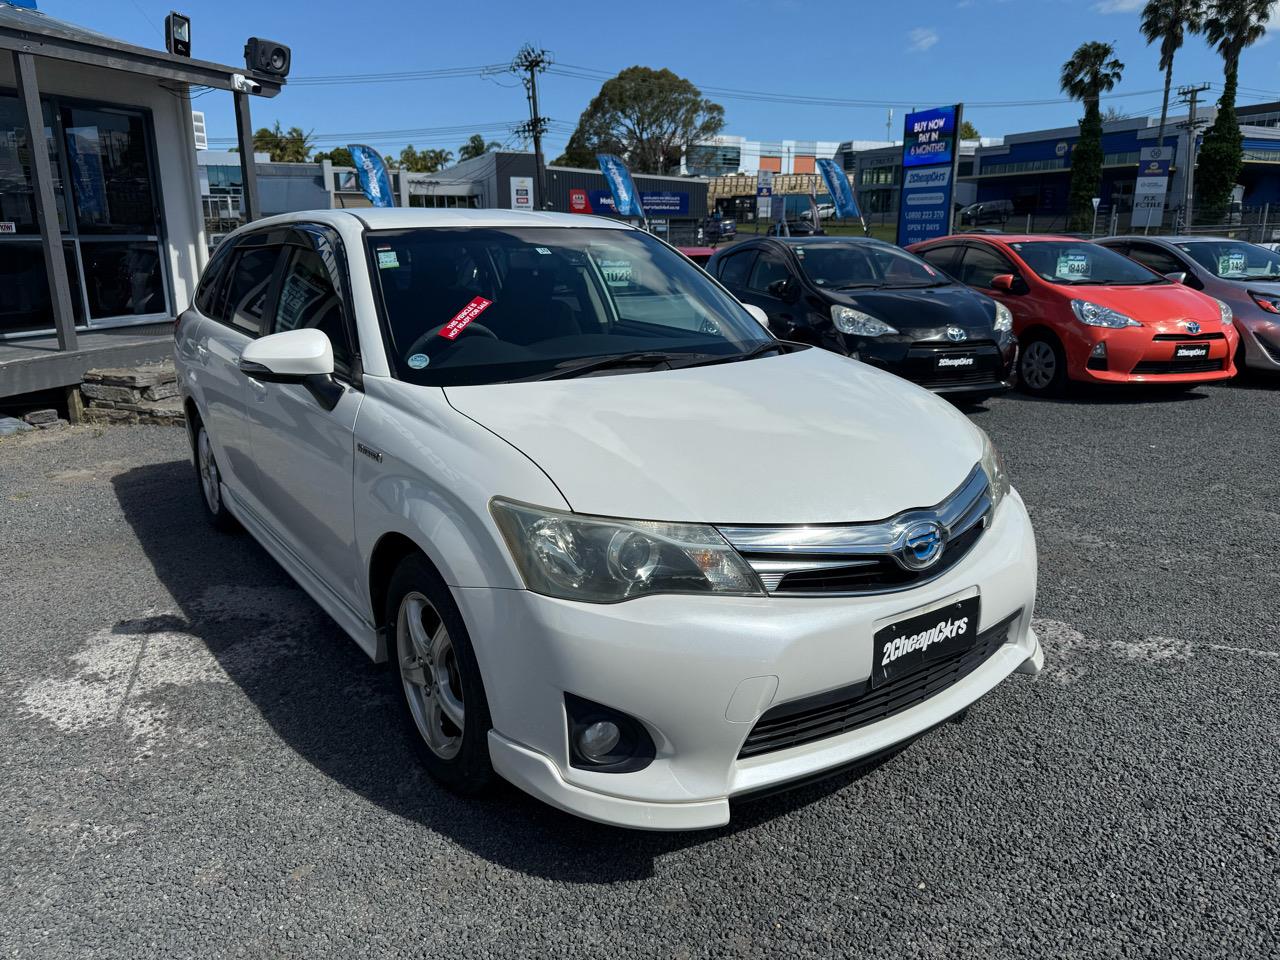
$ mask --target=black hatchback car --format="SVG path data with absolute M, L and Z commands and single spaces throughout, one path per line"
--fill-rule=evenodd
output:
M 1009 389 L 1017 350 L 1008 308 L 951 279 L 919 258 L 889 243 L 872 239 L 839 237 L 765 238 L 746 240 L 716 253 L 705 268 L 743 303 L 759 306 L 768 315 L 771 330 L 780 338 L 814 344 L 885 369 L 939 393 L 976 399 Z

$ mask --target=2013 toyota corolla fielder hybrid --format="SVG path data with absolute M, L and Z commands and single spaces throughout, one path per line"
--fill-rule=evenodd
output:
M 687 830 L 726 823 L 731 799 L 810 778 L 885 750 L 960 712 L 1014 671 L 1036 673 L 1043 660 L 1032 626 L 1036 554 L 1028 516 L 985 433 L 925 390 L 840 355 L 773 339 L 755 315 L 668 245 L 627 225 L 599 218 L 519 211 L 319 211 L 259 221 L 232 234 L 218 249 L 176 331 L 176 354 L 203 504 L 217 526 L 244 525 L 374 660 L 386 659 L 421 760 L 440 781 L 463 793 L 481 790 L 496 773 L 549 803 L 591 819 L 634 827 Z

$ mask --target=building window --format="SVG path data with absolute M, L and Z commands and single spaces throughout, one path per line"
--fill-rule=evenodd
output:
M 872 167 L 863 169 L 860 174 L 860 184 L 864 186 L 878 186 L 893 185 L 897 179 L 897 166 L 882 166 L 880 167 Z
M 686 152 L 686 168 L 689 175 L 709 178 L 738 172 L 741 167 L 741 149 L 737 146 L 722 146 L 711 144 L 690 146 Z

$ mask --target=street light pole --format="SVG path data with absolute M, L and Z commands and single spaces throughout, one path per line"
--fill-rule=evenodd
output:
M 1177 89 L 1178 97 L 1189 104 L 1188 120 L 1180 126 L 1188 131 L 1187 138 L 1187 165 L 1184 174 L 1184 195 L 1183 208 L 1184 230 L 1191 231 L 1193 224 L 1194 178 L 1196 155 L 1196 142 L 1198 122 L 1197 114 L 1198 98 L 1199 94 L 1208 90 L 1211 86 L 1207 83 L 1196 86 L 1182 86 Z

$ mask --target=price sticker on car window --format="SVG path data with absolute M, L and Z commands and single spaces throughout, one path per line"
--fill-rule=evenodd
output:
M 1247 271 L 1247 257 L 1242 251 L 1234 251 L 1218 257 L 1218 275 L 1242 274 Z
M 394 249 L 379 248 L 377 251 L 377 262 L 379 269 L 393 269 L 399 267 L 399 261 L 397 253 Z
M 1087 253 L 1066 253 L 1057 258 L 1055 278 L 1071 280 L 1089 278 L 1091 270 L 1091 262 Z

